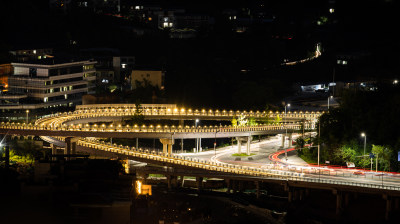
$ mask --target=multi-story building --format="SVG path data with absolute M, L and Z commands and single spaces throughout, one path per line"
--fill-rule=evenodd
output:
M 94 88 L 96 79 L 94 66 L 96 62 L 92 61 L 62 62 L 58 62 L 46 60 L 42 60 L 28 63 L 11 63 L 14 69 L 13 74 L 8 77 L 8 90 L 7 94 L 0 95 L 0 110 L 4 115 L 11 116 L 10 113 L 24 113 L 28 110 L 39 110 L 60 107 L 72 107 L 82 102 L 82 96 L 86 94 Z

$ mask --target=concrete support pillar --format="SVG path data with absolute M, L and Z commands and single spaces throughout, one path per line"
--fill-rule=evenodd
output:
M 282 139 L 282 148 L 286 147 L 285 146 L 285 138 L 286 138 L 285 134 L 281 134 L 282 136 L 281 141 Z
M 299 199 L 301 202 L 304 198 L 304 191 L 305 190 L 301 189 L 299 191 Z
M 305 197 L 308 197 L 310 194 L 310 190 L 309 189 L 305 189 Z
M 391 211 L 392 211 L 392 198 L 389 196 L 385 194 L 384 193 L 383 198 L 385 201 L 386 199 L 386 204 L 385 219 L 387 221 L 389 220 Z
M 260 197 L 260 182 L 258 181 L 255 182 L 256 188 L 256 196 L 258 200 Z
M 161 138 L 160 141 L 163 145 L 163 153 L 165 154 L 172 155 L 172 145 L 174 144 L 174 140 L 173 139 L 165 138 Z
M 79 138 L 77 137 L 68 137 L 66 138 L 65 139 L 66 146 L 65 149 L 64 154 L 67 154 L 76 153 L 77 140 L 78 142 Z
M 52 154 L 53 156 L 57 155 L 57 146 L 53 144 L 50 144 L 51 150 L 52 150 Z M 57 159 L 54 157 L 52 157 L 52 160 L 54 161 Z
M 239 138 L 235 138 L 237 139 L 238 149 L 237 153 L 240 154 L 241 154 L 241 139 Z
M 184 187 L 184 176 L 180 176 L 180 186 L 183 187 Z
M 179 126 L 185 127 L 184 126 L 184 120 L 179 120 Z
M 168 154 L 171 155 L 172 155 L 172 150 L 173 152 L 172 148 L 173 150 L 173 144 L 168 144 Z
M 292 202 L 293 200 L 293 189 L 291 188 L 289 188 L 288 195 L 288 202 Z
M 167 181 L 168 189 L 171 190 L 172 188 L 172 176 L 171 175 L 167 175 Z
M 249 136 L 247 137 L 247 141 L 246 154 L 249 155 L 250 155 L 250 148 L 252 137 L 253 136 Z
M 69 137 L 65 138 L 65 140 L 66 146 L 64 150 L 64 154 L 67 155 L 76 154 L 76 149 L 77 141 L 80 139 L 77 137 Z M 68 159 L 69 161 L 69 158 Z
M 232 192 L 235 193 L 237 192 L 237 181 L 233 180 L 231 180 Z
M 227 193 L 231 193 L 232 187 L 232 180 L 228 179 L 226 180 L 227 188 Z
M 340 215 L 342 212 L 342 205 L 343 197 L 342 192 L 335 190 L 333 192 L 336 196 L 336 215 Z
M 181 153 L 183 153 L 184 149 L 183 148 L 184 144 L 184 140 L 182 138 L 181 140 Z
M 163 142 L 163 153 L 166 154 L 168 153 L 168 144 L 164 144 Z
M 344 198 L 344 207 L 346 208 L 348 206 L 349 202 L 349 193 L 345 193 Z
M 292 147 L 292 133 L 289 133 L 289 140 L 288 147 Z
M 201 191 L 203 188 L 203 177 L 196 177 L 196 184 L 198 191 Z
M 71 154 L 75 155 L 76 153 L 77 142 L 72 142 L 71 149 Z
M 241 192 L 243 191 L 243 183 L 244 185 L 243 181 L 238 181 L 238 191 Z
M 202 141 L 200 137 L 199 140 L 199 151 L 202 152 L 202 147 L 201 143 Z

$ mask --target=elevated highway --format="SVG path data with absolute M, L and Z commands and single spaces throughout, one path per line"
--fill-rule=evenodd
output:
M 236 137 L 240 146 L 242 136 L 250 149 L 251 135 L 283 134 L 282 141 L 285 137 L 284 133 L 289 133 L 305 129 L 314 129 L 316 120 L 321 113 L 288 113 L 283 119 L 288 122 L 278 124 L 255 126 L 236 127 L 228 126 L 204 126 L 200 127 L 178 126 L 136 126 L 92 123 L 96 120 L 107 121 L 111 119 L 120 120 L 135 114 L 135 108 L 108 105 L 108 108 L 97 107 L 85 108 L 79 108 L 74 112 L 50 115 L 40 119 L 34 124 L 0 123 L 0 133 L 10 135 L 31 135 L 40 136 L 54 145 L 65 146 L 64 154 L 73 154 L 77 151 L 84 151 L 92 153 L 103 153 L 120 158 L 125 158 L 186 171 L 200 177 L 218 177 L 228 180 L 266 182 L 274 182 L 282 184 L 289 193 L 289 201 L 298 189 L 307 189 L 312 188 L 330 190 L 337 196 L 337 206 L 341 206 L 342 191 L 363 192 L 374 194 L 384 194 L 387 201 L 391 203 L 391 197 L 400 197 L 400 185 L 396 183 L 377 184 L 360 182 L 352 180 L 335 180 L 323 177 L 318 178 L 305 176 L 304 173 L 292 172 L 284 172 L 268 168 L 252 167 L 220 163 L 181 156 L 172 154 L 171 148 L 174 143 L 174 139 L 203 138 L 223 138 Z M 265 114 L 258 112 L 241 112 L 233 113 L 225 111 L 195 111 L 173 108 L 155 109 L 151 107 L 152 111 L 143 110 L 146 117 L 165 119 L 199 119 L 199 115 L 206 119 L 230 119 L 234 116 L 243 115 L 262 118 Z M 163 145 L 163 152 L 159 153 L 152 151 L 148 151 L 133 147 L 112 144 L 96 140 L 95 138 L 159 138 Z M 282 115 L 282 113 L 268 113 L 271 118 Z M 185 175 L 185 171 L 169 175 Z M 292 115 L 293 121 L 285 120 Z M 308 120 L 308 122 L 299 123 L 300 120 Z

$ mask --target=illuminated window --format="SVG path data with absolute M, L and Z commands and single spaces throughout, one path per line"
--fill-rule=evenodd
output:
M 122 68 L 126 68 L 126 65 L 128 64 L 121 64 Z
M 334 13 L 335 10 L 332 8 L 330 8 L 329 11 L 331 14 Z
M 33 50 L 33 54 L 36 54 L 36 50 Z
M 140 6 L 135 6 L 135 9 L 138 10 L 140 9 Z
M 169 23 L 169 27 L 172 27 L 173 25 L 173 23 Z
M 168 23 L 166 22 L 164 22 L 163 25 L 164 29 L 166 27 L 168 27 Z
M 164 17 L 164 22 L 168 22 L 168 17 Z
M 48 97 L 44 97 L 44 102 L 48 102 Z
M 66 100 L 68 97 L 68 95 L 66 94 L 64 96 Z

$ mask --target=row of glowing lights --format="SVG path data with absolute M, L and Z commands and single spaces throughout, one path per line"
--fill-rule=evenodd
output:
M 171 161 L 175 161 L 184 160 L 184 161 L 196 164 L 203 165 L 203 167 L 209 166 L 212 167 L 218 168 L 218 167 L 233 171 L 233 170 L 237 170 L 241 171 L 245 170 L 245 172 L 252 172 L 254 173 L 259 172 L 269 174 L 273 174 L 267 171 L 269 170 L 253 167 L 243 166 L 230 164 L 226 164 L 226 166 L 225 167 L 223 163 L 216 162 L 212 162 L 212 164 L 207 164 L 205 160 L 198 159 L 194 158 L 194 160 L 187 160 L 183 157 L 178 158 L 166 158 Z M 95 145 L 102 147 L 99 149 L 104 150 L 103 147 L 116 150 L 123 154 L 125 153 L 121 152 L 127 150 L 121 145 L 119 146 L 115 144 L 111 147 L 104 142 L 102 141 L 98 141 L 98 140 L 94 142 L 92 141 L 86 141 L 86 143 L 93 147 L 97 146 Z M 156 154 L 156 152 L 154 151 L 145 150 L 141 153 L 145 154 L 151 153 Z M 157 156 L 151 155 L 152 156 L 158 158 L 163 158 L 162 153 L 161 153 L 156 155 Z M 244 169 L 246 168 L 252 168 L 250 169 Z M 250 170 L 252 169 L 257 169 L 255 170 Z M 272 175 L 276 175 L 278 174 L 274 174 Z
M 224 170 L 221 172 L 227 172 L 238 171 L 239 173 L 244 172 L 249 175 L 253 174 L 257 175 L 258 174 L 265 175 L 265 174 L 277 176 L 289 176 L 283 172 L 284 167 L 288 169 L 288 171 L 299 173 L 304 175 L 304 174 L 313 170 L 332 171 L 338 171 L 334 169 L 328 169 L 320 167 L 312 167 L 293 164 L 286 166 L 282 164 L 268 164 L 259 168 L 250 166 L 243 166 L 218 162 L 205 163 L 206 161 L 198 159 L 191 160 L 187 160 L 183 157 L 177 158 L 166 158 L 170 161 L 177 161 L 182 160 L 188 162 L 192 164 L 200 164 L 203 168 L 210 167 L 216 168 L 221 168 Z M 120 152 L 127 150 L 121 145 L 117 145 L 115 144 L 111 147 L 101 140 L 96 143 L 92 141 L 87 141 L 92 147 L 96 145 L 101 146 L 100 150 L 104 150 L 103 147 L 116 150 Z M 150 155 L 149 159 L 163 158 L 162 153 L 155 155 Z M 146 155 L 149 153 L 156 154 L 155 151 L 144 150 L 142 153 Z M 277 152 L 273 155 L 277 157 Z M 278 173 L 275 173 L 277 168 Z
M 89 112 L 109 112 L 109 109 L 101 109 L 93 110 L 93 109 Z M 193 112 L 191 108 L 187 110 L 183 108 L 181 109 L 180 110 L 180 112 L 183 113 L 186 111 L 190 113 L 192 113 Z M 167 113 L 168 112 L 174 111 L 172 112 L 177 113 L 179 110 L 178 108 L 174 108 L 176 109 L 166 109 Z M 119 108 L 120 109 L 110 109 L 110 112 L 114 112 L 119 111 L 117 112 L 122 112 L 123 109 Z M 144 110 L 142 111 L 149 112 L 152 110 L 153 112 L 157 112 L 159 110 L 155 109 L 142 109 Z M 252 111 L 249 112 L 245 111 L 240 112 L 242 111 L 237 110 L 236 113 L 255 113 Z M 305 111 L 307 112 L 300 111 L 299 114 L 306 113 L 311 113 L 307 111 Z M 284 113 L 286 112 L 280 112 L 276 111 L 275 114 Z M 201 111 L 202 113 L 206 113 L 206 110 L 204 109 L 202 110 Z M 197 108 L 194 112 L 197 113 L 200 112 Z M 297 114 L 297 111 L 294 112 L 290 112 L 290 111 L 286 113 L 292 113 Z M 226 110 L 222 110 L 222 113 L 227 113 L 227 111 Z M 160 112 L 166 111 L 163 109 L 159 109 Z M 216 114 L 217 113 L 221 112 L 219 110 L 215 110 Z M 233 109 L 228 112 L 230 113 L 234 113 Z M 264 111 L 263 110 L 262 114 L 266 114 L 268 112 Z M 90 110 L 84 110 L 85 113 L 88 113 L 89 111 Z M 210 109 L 208 112 L 211 113 L 214 111 Z M 311 112 L 313 114 L 315 113 L 318 114 L 321 112 Z M 129 109 L 124 109 L 126 113 L 127 111 L 128 113 Z M 136 109 L 131 109 L 131 111 L 136 111 Z M 78 112 L 82 112 L 82 110 L 77 110 Z M 271 114 L 275 112 L 271 111 L 269 113 Z M 260 114 L 259 110 L 258 112 L 257 110 L 256 113 Z
M 210 125 L 209 128 L 224 128 L 233 127 L 231 126 L 226 126 L 228 125 L 220 126 L 216 125 L 214 126 Z M 201 126 L 196 126 L 198 127 L 192 126 L 182 126 L 180 125 L 176 128 L 202 128 Z M 140 127 L 144 128 L 148 127 L 151 128 L 155 128 L 153 127 L 160 128 L 161 128 L 161 125 L 157 125 L 155 126 L 151 125 L 149 126 L 143 125 Z M 80 128 L 84 125 L 80 124 L 76 125 L 72 124 L 70 124 L 70 127 L 78 127 Z M 104 124 L 100 125 L 94 124 L 93 127 L 108 127 Z M 170 128 L 168 127 L 175 128 L 177 127 L 174 125 L 171 126 L 165 125 L 164 128 Z M 283 125 L 258 125 L 261 126 L 275 126 L 279 127 Z M 83 126 L 88 128 L 93 126 L 91 126 L 91 125 L 87 124 Z M 120 124 L 115 127 L 121 128 L 123 128 L 124 127 Z M 113 123 L 108 126 L 111 128 L 113 128 L 114 127 Z M 141 126 L 135 125 L 131 126 L 135 128 L 137 128 Z M 124 126 L 127 128 L 132 127 L 129 125 Z M 208 128 L 207 127 L 206 125 L 202 127 L 204 128 Z M 63 124 L 63 126 L 66 126 L 66 124 Z M 242 128 L 238 126 L 237 128 Z M 250 127 L 254 127 L 252 126 L 247 126 Z M 44 125 L 42 124 L 41 124 L 42 126 Z M 256 127 L 258 126 L 253 126 Z M 296 123 L 298 123 L 297 121 Z M 295 123 L 294 125 L 296 125 Z

